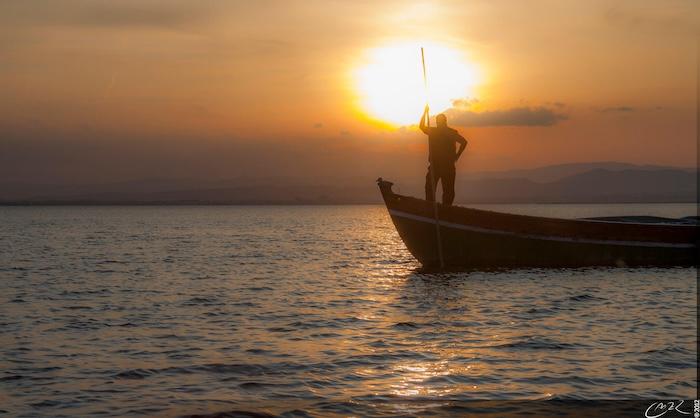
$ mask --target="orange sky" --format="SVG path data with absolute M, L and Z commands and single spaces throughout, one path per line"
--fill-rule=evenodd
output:
M 439 45 L 455 51 L 480 72 L 480 79 L 471 92 L 455 91 L 455 97 L 468 104 L 449 110 L 450 119 L 471 143 L 458 169 L 462 171 L 520 168 L 571 162 L 610 161 L 679 166 L 696 166 L 697 33 L 698 9 L 695 1 L 384 1 L 259 1 L 255 2 L 148 0 L 0 2 L 0 175 L 7 180 L 104 181 L 143 177 L 321 176 L 422 175 L 425 163 L 425 138 L 413 127 L 379 126 L 361 105 L 353 75 L 371 49 L 407 40 Z

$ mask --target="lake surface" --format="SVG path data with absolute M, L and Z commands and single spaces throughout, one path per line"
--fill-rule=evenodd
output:
M 578 399 L 693 398 L 697 395 L 696 268 L 523 270 L 423 275 L 399 238 L 384 208 L 379 206 L 320 207 L 0 207 L 0 410 L 14 416 L 183 416 L 237 411 L 304 416 L 423 415 L 447 410 L 458 401 L 496 399 L 558 400 Z M 696 214 L 695 205 L 478 205 L 495 210 L 563 217 L 645 214 L 676 217 Z

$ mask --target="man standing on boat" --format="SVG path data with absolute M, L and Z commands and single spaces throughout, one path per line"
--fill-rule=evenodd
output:
M 462 154 L 465 149 L 468 141 L 463 137 L 454 129 L 447 126 L 447 118 L 443 113 L 436 116 L 436 127 L 430 127 L 426 122 L 428 118 L 429 107 L 426 106 L 420 122 L 419 127 L 429 137 L 429 163 L 430 163 L 426 177 L 425 189 L 426 201 L 435 201 L 434 192 L 437 186 L 438 181 L 441 181 L 443 193 L 441 202 L 445 205 L 451 205 L 455 196 L 454 186 L 456 173 L 455 168 L 455 164 Z M 459 149 L 455 153 L 455 143 L 459 143 Z

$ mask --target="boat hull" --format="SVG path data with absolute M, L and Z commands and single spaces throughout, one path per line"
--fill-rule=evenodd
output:
M 697 247 L 698 235 L 698 226 L 680 225 L 647 225 L 544 218 L 499 213 L 466 208 L 439 205 L 439 224 L 444 264 L 446 269 L 524 267 L 636 266 L 682 266 L 697 265 L 698 257 Z M 433 203 L 418 199 L 394 194 L 391 190 L 391 183 L 380 181 L 380 188 L 392 220 L 400 236 L 410 252 L 425 268 L 436 268 L 440 265 Z

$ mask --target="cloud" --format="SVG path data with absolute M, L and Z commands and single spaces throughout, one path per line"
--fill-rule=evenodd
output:
M 554 101 L 556 102 L 545 102 L 545 104 L 549 106 L 553 106 L 558 108 L 562 108 L 566 107 L 566 104 L 562 102 Z
M 127 0 L 111 2 L 97 2 L 82 0 L 70 0 L 62 2 L 46 2 L 34 0 L 28 0 L 11 4 L 2 4 L 0 8 L 0 21 L 17 24 L 85 26 L 106 28 L 115 27 L 160 27 L 173 28 L 206 21 L 217 15 L 218 8 L 210 6 L 188 2 L 184 0 L 176 0 L 168 2 Z
M 667 33 L 674 33 L 686 35 L 697 34 L 697 19 L 699 15 L 696 2 L 692 1 L 678 0 L 680 1 L 652 2 L 621 2 L 610 7 L 605 13 L 605 18 L 609 23 L 618 27 L 622 26 L 637 33 L 653 30 L 661 30 Z
M 568 119 L 568 116 L 545 107 L 518 107 L 502 110 L 494 110 L 478 112 L 459 108 L 453 108 L 445 112 L 449 117 L 449 124 L 459 126 L 551 126 L 562 120 Z
M 148 8 L 124 7 L 114 3 L 106 3 L 99 7 L 95 7 L 89 8 L 76 15 L 74 23 L 102 27 L 126 26 L 131 27 L 135 26 L 146 27 L 161 26 L 166 27 L 179 26 L 190 22 L 199 18 L 199 10 L 192 8 Z
M 466 108 L 476 104 L 479 103 L 479 100 L 474 98 L 462 98 L 460 99 L 455 99 L 451 101 L 454 108 Z
M 312 126 L 316 129 L 324 128 L 323 127 L 323 123 L 317 123 Z
M 630 112 L 635 111 L 635 108 L 628 106 L 618 106 L 614 107 L 608 107 L 599 109 L 599 112 L 607 113 L 612 112 Z

